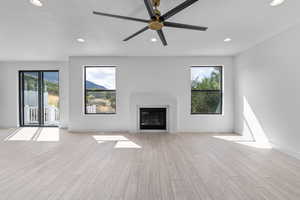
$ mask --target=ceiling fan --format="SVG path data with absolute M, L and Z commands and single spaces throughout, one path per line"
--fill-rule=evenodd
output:
M 166 13 L 162 15 L 158 8 L 160 4 L 160 0 L 144 0 L 145 5 L 147 9 L 148 13 L 150 17 L 150 20 L 124 16 L 111 14 L 100 12 L 94 11 L 93 14 L 98 15 L 116 18 L 147 23 L 148 25 L 143 28 L 130 36 L 124 39 L 123 41 L 127 41 L 140 34 L 149 29 L 153 30 L 157 32 L 162 43 L 165 47 L 167 44 L 167 42 L 163 32 L 162 29 L 164 27 L 180 28 L 187 29 L 202 31 L 206 31 L 208 27 L 197 26 L 165 21 L 181 11 L 190 6 L 194 3 L 198 1 L 199 0 L 187 0 L 177 6 Z

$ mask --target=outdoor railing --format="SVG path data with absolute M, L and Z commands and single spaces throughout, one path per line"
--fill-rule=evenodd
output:
M 96 113 L 96 105 L 90 105 L 86 106 L 86 109 L 87 113 Z
M 39 115 L 38 107 L 34 106 L 30 106 L 26 105 L 24 108 L 24 117 L 25 123 L 38 123 Z M 59 110 L 57 107 L 53 106 L 46 106 L 44 110 L 44 119 L 45 123 L 50 122 L 54 122 L 59 121 Z

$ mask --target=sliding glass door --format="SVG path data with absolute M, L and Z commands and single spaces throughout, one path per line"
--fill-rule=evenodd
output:
M 59 71 L 19 71 L 19 80 L 20 114 L 20 126 L 59 126 Z

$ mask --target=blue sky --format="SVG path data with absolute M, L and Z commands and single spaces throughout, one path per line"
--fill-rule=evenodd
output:
M 115 68 L 113 67 L 92 67 L 86 69 L 86 78 L 87 80 L 99 85 L 104 86 L 105 88 L 114 90 L 116 88 L 115 83 Z
M 99 85 L 103 86 L 108 89 L 114 89 L 116 88 L 115 84 L 115 68 L 113 67 L 104 67 L 100 68 L 94 67 L 90 67 L 92 68 L 87 68 L 86 72 L 86 76 L 87 80 Z M 191 80 L 195 80 L 198 76 L 199 77 L 199 81 L 206 77 L 210 77 L 211 73 L 216 70 L 215 68 L 211 67 L 194 67 L 192 68 L 191 69 Z
M 53 83 L 57 83 L 59 82 L 58 78 L 59 80 L 59 73 L 57 72 L 44 72 L 44 79 L 48 81 L 55 82 Z
M 191 80 L 195 80 L 198 76 L 199 77 L 198 79 L 200 82 L 203 78 L 207 77 L 210 77 L 211 73 L 216 70 L 214 69 L 216 68 L 210 67 L 192 67 L 191 70 Z

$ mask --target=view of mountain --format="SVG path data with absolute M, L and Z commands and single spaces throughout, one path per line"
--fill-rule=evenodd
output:
M 59 75 L 58 77 L 58 72 L 47 72 L 45 73 L 44 74 L 44 80 L 49 81 L 54 83 L 58 83 L 60 81 L 58 79 Z
M 105 87 L 94 83 L 90 81 L 86 81 L 86 89 L 108 89 L 106 88 Z

